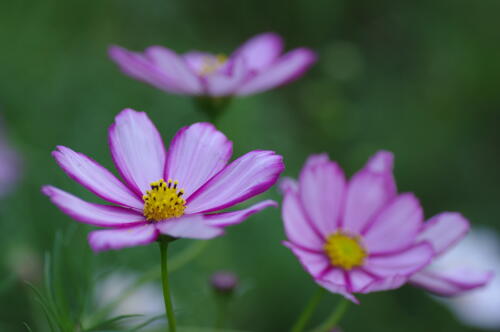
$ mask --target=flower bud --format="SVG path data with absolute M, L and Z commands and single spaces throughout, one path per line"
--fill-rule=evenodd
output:
M 214 290 L 218 293 L 225 294 L 232 294 L 235 289 L 238 285 L 238 277 L 234 273 L 227 271 L 220 271 L 213 273 L 210 279 L 210 284 Z

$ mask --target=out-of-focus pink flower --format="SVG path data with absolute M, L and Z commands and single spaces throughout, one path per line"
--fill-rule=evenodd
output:
M 12 188 L 19 178 L 21 171 L 21 159 L 18 153 L 9 143 L 6 136 L 5 129 L 2 122 L 0 124 L 0 198 L 6 195 Z
M 469 223 L 464 217 L 457 213 L 444 212 L 434 217 L 427 222 L 419 236 L 419 239 L 428 241 L 432 244 L 436 254 L 434 261 L 426 268 L 412 276 L 410 280 L 412 284 L 426 289 L 435 294 L 443 296 L 456 296 L 470 290 L 484 286 L 491 280 L 494 274 L 492 270 L 486 270 L 498 265 L 490 262 L 490 266 L 484 264 L 484 260 L 478 252 L 480 250 L 481 243 L 477 240 L 473 243 L 479 247 L 475 250 L 469 240 L 462 246 L 460 241 L 466 234 L 469 229 Z M 478 260 L 483 263 L 478 265 L 474 260 Z M 491 252 L 490 255 L 499 254 Z
M 311 156 L 302 170 L 298 182 L 288 179 L 281 184 L 284 195 L 282 213 L 287 240 L 285 244 L 297 257 L 304 267 L 313 277 L 318 284 L 332 292 L 338 293 L 357 303 L 353 293 L 366 293 L 398 288 L 407 282 L 408 278 L 430 262 L 434 254 L 431 244 L 418 237 L 420 230 L 423 226 L 423 213 L 418 199 L 411 193 L 398 194 L 392 172 L 393 164 L 393 156 L 390 152 L 381 151 L 371 158 L 363 168 L 347 181 L 341 168 L 324 154 Z
M 496 277 L 488 283 L 485 287 L 467 292 L 454 297 L 439 298 L 433 297 L 439 301 L 446 304 L 455 314 L 459 320 L 468 325 L 485 329 L 489 329 L 497 331 L 500 329 L 500 317 L 499 313 L 500 303 L 500 270 L 500 239 L 498 235 L 494 230 L 485 228 L 473 229 L 463 240 L 439 257 L 433 263 L 427 270 L 440 272 L 442 270 L 453 269 L 457 272 L 462 266 L 465 276 L 470 275 L 471 269 L 484 270 L 490 270 L 489 275 L 496 274 Z M 472 272 L 476 274 L 479 272 Z
M 229 271 L 219 271 L 212 274 L 210 280 L 210 284 L 215 291 L 219 293 L 225 294 L 229 294 L 233 292 L 238 285 L 239 280 L 237 276 L 233 273 Z
M 256 36 L 245 43 L 228 57 L 197 51 L 193 51 L 180 55 L 167 48 L 159 46 L 151 46 L 142 53 L 132 52 L 118 46 L 112 46 L 109 50 L 109 55 L 120 67 L 124 73 L 134 78 L 147 83 L 159 89 L 170 93 L 200 96 L 210 96 L 217 97 L 237 95 L 249 95 L 269 90 L 297 79 L 316 61 L 316 54 L 308 48 L 299 48 L 282 55 L 283 47 L 283 41 L 279 35 L 272 33 L 265 33 Z
M 265 191 L 273 185 L 284 168 L 282 157 L 271 151 L 256 150 L 248 153 L 228 164 L 232 154 L 232 143 L 210 123 L 197 123 L 179 130 L 166 151 L 159 132 L 145 113 L 124 109 L 116 118 L 109 130 L 109 143 L 114 163 L 124 182 L 115 177 L 112 173 L 88 157 L 60 145 L 53 155 L 58 163 L 69 176 L 96 195 L 115 205 L 101 205 L 87 202 L 52 186 L 44 186 L 42 190 L 62 211 L 78 221 L 111 229 L 94 231 L 89 234 L 89 244 L 96 251 L 144 245 L 156 240 L 161 233 L 176 238 L 188 238 L 207 239 L 222 235 L 224 227 L 242 222 L 251 215 L 269 206 L 276 206 L 276 202 L 269 200 L 263 201 L 243 210 L 228 212 L 216 212 L 233 206 Z

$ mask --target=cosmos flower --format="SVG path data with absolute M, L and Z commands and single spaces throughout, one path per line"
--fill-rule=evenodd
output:
M 314 52 L 306 48 L 299 48 L 282 55 L 283 43 L 281 37 L 273 33 L 265 33 L 256 36 L 245 43 L 228 57 L 197 51 L 193 51 L 180 55 L 169 49 L 161 46 L 151 46 L 142 53 L 131 52 L 118 46 L 111 46 L 108 53 L 125 74 L 169 93 L 190 95 L 219 97 L 237 95 L 249 95 L 269 90 L 297 79 L 315 62 L 316 56 Z
M 500 329 L 500 316 L 498 310 L 500 306 L 500 280 L 498 276 L 500 272 L 500 238 L 492 229 L 480 228 L 472 231 L 448 250 L 434 260 L 430 266 L 413 276 L 410 281 L 416 285 L 421 286 L 436 294 L 448 296 L 455 295 L 454 297 L 434 297 L 435 299 L 448 305 L 460 320 L 468 325 L 481 328 L 496 330 Z M 449 223 L 446 228 L 449 232 L 451 228 Z M 462 231 L 459 238 L 466 234 Z
M 89 233 L 89 244 L 96 251 L 143 245 L 155 241 L 161 233 L 176 238 L 188 238 L 207 239 L 222 235 L 224 227 L 241 222 L 251 215 L 269 206 L 276 206 L 275 202 L 266 200 L 245 209 L 231 212 L 220 212 L 265 191 L 274 184 L 284 168 L 282 157 L 271 151 L 254 150 L 229 163 L 232 153 L 232 143 L 210 123 L 197 123 L 179 130 L 166 151 L 159 132 L 145 113 L 124 109 L 115 119 L 109 130 L 109 144 L 114 163 L 124 182 L 89 157 L 61 145 L 52 153 L 57 162 L 68 175 L 97 196 L 114 205 L 105 205 L 90 203 L 52 186 L 45 186 L 42 190 L 63 212 L 80 222 L 110 228 Z
M 317 283 L 331 292 L 338 293 L 357 303 L 353 293 L 366 293 L 398 288 L 406 282 L 410 276 L 424 267 L 430 262 L 434 254 L 432 246 L 425 241 L 419 240 L 418 234 L 423 225 L 423 213 L 419 202 L 413 194 L 408 193 L 398 194 L 392 173 L 393 156 L 390 152 L 381 151 L 374 155 L 363 168 L 347 182 L 341 168 L 324 154 L 311 156 L 302 170 L 298 182 L 288 179 L 282 183 L 281 187 L 284 194 L 282 213 L 287 240 L 285 244 L 297 257 L 308 273 L 312 275 Z
M 412 284 L 423 288 L 435 294 L 443 296 L 454 296 L 459 295 L 465 292 L 485 285 L 490 281 L 493 276 L 492 271 L 486 271 L 487 264 L 484 264 L 477 269 L 478 265 L 474 260 L 478 260 L 480 255 L 476 252 L 481 247 L 479 241 L 474 242 L 478 245 L 478 249 L 472 249 L 473 245 L 468 241 L 462 246 L 460 241 L 467 233 L 469 229 L 469 223 L 461 214 L 449 212 L 444 212 L 432 218 L 426 223 L 419 236 L 419 239 L 427 241 L 431 243 L 435 251 L 436 255 L 432 263 L 426 268 L 412 276 L 410 280 Z M 458 247 L 452 247 L 457 244 L 458 242 Z M 488 266 L 495 266 L 495 264 L 491 264 Z M 473 238 L 478 237 L 475 234 Z M 469 251 L 468 255 L 465 251 Z

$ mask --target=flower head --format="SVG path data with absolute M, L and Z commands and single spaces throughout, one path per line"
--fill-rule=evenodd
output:
M 366 293 L 397 288 L 404 284 L 410 276 L 424 267 L 430 262 L 434 254 L 432 246 L 424 240 L 418 238 L 419 231 L 423 225 L 423 215 L 421 206 L 416 197 L 408 193 L 398 194 L 392 173 L 393 157 L 389 152 L 381 151 L 371 158 L 364 168 L 347 181 L 341 168 L 325 155 L 312 155 L 301 172 L 298 182 L 287 178 L 281 185 L 284 196 L 282 213 L 287 240 L 285 244 L 297 257 L 305 268 L 321 286 L 333 292 L 341 294 L 352 301 L 358 302 L 352 293 Z
M 271 151 L 255 150 L 229 163 L 232 153 L 232 143 L 210 123 L 197 123 L 179 130 L 173 139 L 167 152 L 156 128 L 146 114 L 125 108 L 115 119 L 109 130 L 109 144 L 114 163 L 124 182 L 90 158 L 61 145 L 52 153 L 60 166 L 69 176 L 96 195 L 114 205 L 101 205 L 87 202 L 52 186 L 45 186 L 42 190 L 62 211 L 80 222 L 110 228 L 91 232 L 89 236 L 90 245 L 95 251 L 142 245 L 155 241 L 161 233 L 176 238 L 188 238 L 207 239 L 222 235 L 224 227 L 242 222 L 249 216 L 269 206 L 277 206 L 274 201 L 266 200 L 245 209 L 231 212 L 215 212 L 231 207 L 265 191 L 273 185 L 284 168 L 282 158 Z
M 264 33 L 250 39 L 228 57 L 204 52 L 194 51 L 180 55 L 167 48 L 159 46 L 152 46 L 146 49 L 144 53 L 135 53 L 117 46 L 112 46 L 109 50 L 110 57 L 117 63 L 125 74 L 169 93 L 190 95 L 219 97 L 237 95 L 249 95 L 268 90 L 290 82 L 300 77 L 316 60 L 316 54 L 307 48 L 299 48 L 282 55 L 283 43 L 281 37 L 273 33 Z

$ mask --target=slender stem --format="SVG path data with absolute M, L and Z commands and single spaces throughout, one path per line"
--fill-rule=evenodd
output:
M 340 321 L 347 310 L 348 307 L 350 303 L 350 301 L 344 298 L 340 300 L 340 301 L 335 309 L 327 319 L 318 327 L 311 332 L 326 332 L 330 331 L 335 327 L 337 326 Z
M 291 332 L 299 332 L 303 331 L 310 319 L 321 299 L 324 293 L 324 288 L 319 287 L 310 299 L 306 306 L 302 312 L 294 325 L 291 330 Z
M 171 298 L 169 285 L 168 280 L 167 257 L 168 241 L 160 239 L 159 243 L 160 247 L 161 259 L 162 284 L 163 288 L 163 293 L 166 311 L 167 318 L 169 327 L 169 332 L 176 332 L 176 323 Z
M 215 329 L 216 331 L 223 330 L 226 326 L 228 322 L 231 300 L 232 302 L 232 294 L 216 294 L 217 314 L 216 313 Z

